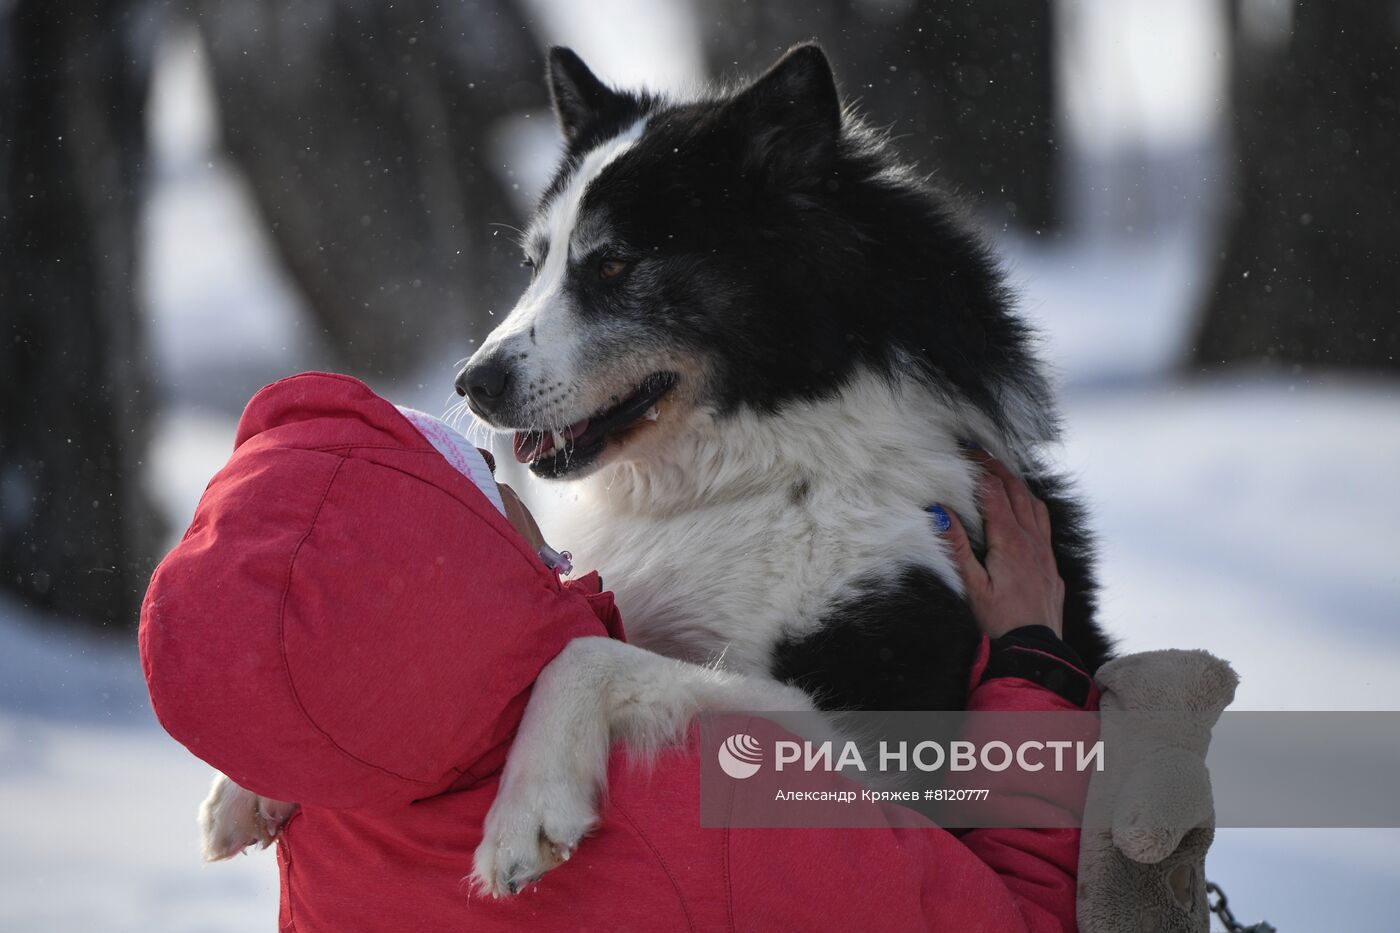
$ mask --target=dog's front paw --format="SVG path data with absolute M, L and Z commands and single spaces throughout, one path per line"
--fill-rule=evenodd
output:
M 198 818 L 201 830 L 203 859 L 208 862 L 225 860 L 256 844 L 264 848 L 272 843 L 297 807 L 296 803 L 289 803 L 258 796 L 238 785 L 223 774 L 216 774 L 209 794 L 201 805 Z
M 597 815 L 593 801 L 594 789 L 589 782 L 560 778 L 524 778 L 512 781 L 508 775 L 485 821 L 483 839 L 475 852 L 473 881 L 477 891 L 497 898 L 516 894 L 571 857 L 585 834 L 596 825 Z
M 209 794 L 200 806 L 198 819 L 201 830 L 203 859 L 207 862 L 223 860 L 238 854 L 249 846 L 262 841 L 263 829 L 258 810 L 258 799 L 256 795 L 238 785 L 223 774 L 216 774 Z

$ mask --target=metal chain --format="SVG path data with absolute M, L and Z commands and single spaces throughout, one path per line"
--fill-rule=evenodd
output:
M 1222 888 L 1217 884 L 1207 881 L 1208 906 L 1210 912 L 1217 915 L 1224 925 L 1227 933 L 1277 933 L 1276 928 L 1267 922 L 1262 921 L 1256 924 L 1246 926 L 1237 920 L 1228 905 L 1228 900 Z M 1216 898 L 1212 903 L 1209 899 L 1212 893 Z

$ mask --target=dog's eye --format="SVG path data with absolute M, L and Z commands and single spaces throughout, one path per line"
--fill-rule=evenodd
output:
M 627 261 L 610 257 L 602 260 L 599 267 L 599 276 L 603 279 L 612 279 L 617 277 L 628 268 L 629 264 Z
M 532 258 L 528 256 L 522 259 L 521 266 L 533 271 L 536 267 L 536 261 Z

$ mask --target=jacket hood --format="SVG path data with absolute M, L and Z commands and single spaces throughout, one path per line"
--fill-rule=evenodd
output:
M 480 780 L 498 768 L 538 672 L 575 636 L 608 634 L 596 607 L 575 586 L 563 587 L 486 497 L 391 404 L 349 377 L 311 372 L 266 386 L 251 400 L 238 426 L 233 456 L 207 487 L 188 532 L 157 569 L 143 605 L 140 642 L 154 709 L 167 730 L 200 757 L 255 793 L 331 807 L 417 799 Z

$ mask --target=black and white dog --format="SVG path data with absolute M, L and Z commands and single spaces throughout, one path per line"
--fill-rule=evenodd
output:
M 994 258 L 963 221 L 956 204 L 895 157 L 888 140 L 843 110 L 829 64 L 817 46 L 797 46 L 752 85 L 685 103 L 611 90 L 568 49 L 553 50 L 548 77 L 567 150 L 523 243 L 533 278 L 517 306 L 462 370 L 457 384 L 479 419 L 514 436 L 515 455 L 541 478 L 574 480 L 577 503 L 549 526 L 583 566 L 602 568 L 623 609 L 631 645 L 600 638 L 575 641 L 544 671 L 535 689 L 476 855 L 476 879 L 491 893 L 512 893 L 566 856 L 592 825 L 612 739 L 651 748 L 675 738 L 700 710 L 957 709 L 962 705 L 978 632 L 944 545 L 924 509 L 933 502 L 952 508 L 979 538 L 975 467 L 960 453 L 960 441 L 977 442 L 1019 472 L 1051 510 L 1059 570 L 1066 584 L 1065 637 L 1094 670 L 1110 649 L 1095 623 L 1091 552 L 1080 508 L 1038 461 L 1037 446 L 1057 439 L 1056 413 L 1027 328 L 1017 319 Z M 221 776 L 202 810 L 207 858 L 227 857 L 258 831 L 250 796 Z
M 573 644 L 546 671 L 536 688 L 477 854 L 477 880 L 492 893 L 513 892 L 566 856 L 592 824 L 611 739 L 654 745 L 674 737 L 700 709 L 960 709 L 978 635 L 947 551 L 924 509 L 933 502 L 952 508 L 980 538 L 974 466 L 960 453 L 960 442 L 976 442 L 1019 471 L 1051 511 L 1059 568 L 1066 585 L 1065 638 L 1096 669 L 1110 649 L 1095 623 L 1090 548 L 1080 508 L 1041 466 L 1036 447 L 1057 437 L 1056 414 L 1028 329 L 1015 315 L 995 259 L 963 222 L 957 205 L 898 159 L 886 138 L 843 109 L 829 64 L 818 46 L 803 44 L 750 85 L 684 103 L 608 89 L 569 49 L 553 50 L 548 75 L 567 151 L 522 244 L 533 277 L 518 305 L 461 371 L 457 384 L 479 419 L 514 436 L 515 455 L 537 476 L 575 482 L 578 502 L 552 529 L 583 566 L 602 568 L 623 609 L 632 645 L 590 638 Z

